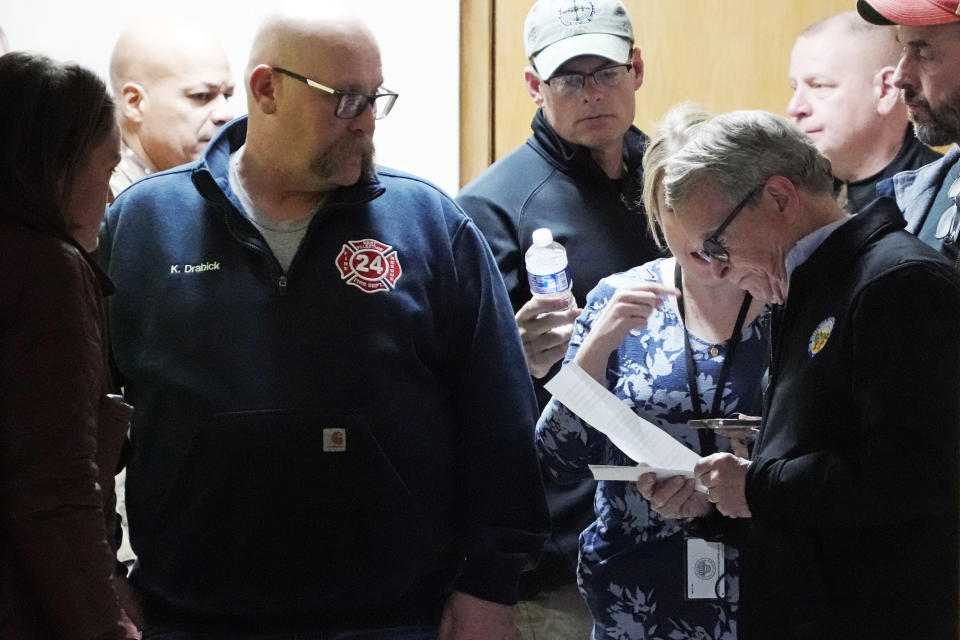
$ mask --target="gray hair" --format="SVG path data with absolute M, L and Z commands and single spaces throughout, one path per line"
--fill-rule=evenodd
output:
M 696 127 L 687 143 L 666 161 L 664 183 L 666 202 L 671 206 L 684 201 L 704 178 L 711 179 L 731 205 L 762 185 L 772 176 L 783 176 L 799 188 L 818 194 L 833 194 L 833 180 L 829 161 L 819 153 L 811 140 L 798 128 L 785 118 L 763 111 L 737 111 L 718 116 Z
M 657 193 L 664 175 L 666 161 L 688 141 L 694 127 L 708 120 L 711 116 L 696 103 L 686 102 L 672 107 L 655 126 L 654 134 L 644 153 L 642 165 L 643 173 L 642 198 L 651 235 L 659 248 L 665 248 L 659 230 L 662 226 L 662 218 Z

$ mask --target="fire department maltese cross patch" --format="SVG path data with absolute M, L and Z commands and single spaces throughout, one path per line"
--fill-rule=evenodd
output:
M 832 332 L 835 322 L 835 317 L 828 317 L 818 325 L 811 336 L 808 349 L 809 355 L 812 357 L 818 354 L 825 346 Z
M 392 290 L 402 274 L 397 252 L 391 246 L 373 239 L 353 240 L 343 245 L 336 259 L 336 265 L 343 280 L 367 293 L 374 293 Z

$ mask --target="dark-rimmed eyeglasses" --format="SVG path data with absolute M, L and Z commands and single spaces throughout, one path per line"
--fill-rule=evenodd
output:
M 960 235 L 960 176 L 953 181 L 948 191 L 948 197 L 954 201 L 941 215 L 938 222 L 935 233 L 935 237 L 942 240 L 946 244 L 956 244 Z
M 728 263 L 730 260 L 729 252 L 719 240 L 720 236 L 736 217 L 745 207 L 751 199 L 762 191 L 763 185 L 750 191 L 733 209 L 726 217 L 719 227 L 703 241 L 703 249 L 698 252 L 701 257 L 708 261 L 716 260 L 720 262 Z
M 342 91 L 331 88 L 304 76 L 280 67 L 270 67 L 275 71 L 293 78 L 302 82 L 313 88 L 326 92 L 338 98 L 334 114 L 337 118 L 346 119 L 352 119 L 360 116 L 369 104 L 372 108 L 375 119 L 381 119 L 389 113 L 398 97 L 397 93 L 392 92 L 383 87 L 379 88 L 377 93 L 373 95 Z
M 559 93 L 570 95 L 578 92 L 585 87 L 587 78 L 592 77 L 598 86 L 609 88 L 617 86 L 632 67 L 632 63 L 617 64 L 607 65 L 590 72 L 560 71 L 544 82 Z

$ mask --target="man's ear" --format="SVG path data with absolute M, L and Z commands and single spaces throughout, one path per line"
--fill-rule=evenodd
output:
M 118 99 L 119 108 L 123 117 L 126 121 L 132 122 L 138 124 L 142 123 L 144 110 L 147 105 L 148 99 L 145 88 L 137 82 L 127 82 L 122 85 Z
M 873 94 L 877 104 L 877 112 L 881 115 L 886 115 L 899 105 L 900 93 L 899 89 L 893 83 L 893 79 L 896 71 L 895 67 L 889 66 L 885 66 L 875 74 L 872 82 Z
M 640 48 L 634 47 L 632 56 L 633 70 L 635 74 L 634 91 L 638 90 L 642 86 L 644 77 L 644 65 Z
M 542 93 L 542 87 L 545 83 L 531 65 L 524 69 L 524 80 L 525 86 L 529 94 L 538 107 L 543 105 L 544 100 Z
M 798 215 L 800 210 L 798 189 L 789 179 L 783 176 L 775 175 L 767 179 L 761 197 L 763 199 L 769 199 L 776 207 L 777 217 L 786 224 L 792 224 Z
M 248 85 L 249 96 L 254 104 L 265 114 L 271 114 L 275 112 L 277 107 L 277 93 L 278 85 L 276 81 L 278 76 L 269 65 L 262 64 L 255 67 L 251 72 Z

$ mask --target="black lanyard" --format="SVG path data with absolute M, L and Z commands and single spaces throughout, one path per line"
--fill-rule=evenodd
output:
M 752 300 L 750 292 L 745 292 L 736 322 L 731 335 L 727 342 L 727 352 L 717 381 L 711 409 L 708 415 L 704 416 L 701 409 L 700 395 L 697 385 L 697 367 L 694 360 L 689 335 L 685 323 L 684 303 L 682 294 L 677 300 L 678 309 L 684 332 L 685 366 L 688 390 L 690 394 L 693 413 L 697 418 L 708 417 L 720 417 L 720 406 L 726 382 L 734 360 L 735 353 L 741 341 L 741 334 L 746 315 Z M 701 455 L 706 456 L 716 451 L 714 432 L 707 430 L 699 430 L 701 449 Z M 677 260 L 674 272 L 674 283 L 676 288 L 682 292 L 682 274 L 680 264 Z

